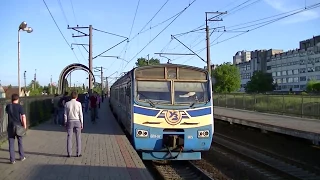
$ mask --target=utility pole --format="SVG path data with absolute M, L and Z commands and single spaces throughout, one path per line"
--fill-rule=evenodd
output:
M 24 90 L 26 93 L 26 72 L 28 71 L 24 71 Z
M 52 83 L 52 76 L 51 74 L 50 83 L 50 94 L 52 95 L 53 94 Z
M 148 53 L 147 58 L 148 56 L 147 65 L 149 65 L 149 54 Z
M 109 93 L 108 95 L 109 91 L 108 82 L 108 77 L 106 77 L 106 94 L 108 97 Z
M 96 57 L 101 57 L 101 55 L 112 49 L 117 46 L 123 42 L 128 41 L 128 38 L 123 36 L 118 35 L 104 31 L 99 30 L 92 27 L 92 25 L 89 25 L 89 27 L 79 27 L 78 25 L 75 27 L 69 27 L 69 25 L 68 24 L 68 29 L 71 29 L 78 32 L 79 33 L 81 33 L 81 35 L 76 35 L 78 36 L 72 35 L 72 37 L 80 37 L 89 36 L 89 44 L 73 44 L 70 46 L 75 45 L 82 45 L 86 50 L 85 45 L 89 46 L 89 51 L 88 49 L 89 57 L 89 68 L 92 73 L 93 67 L 93 59 L 98 58 Z M 111 35 L 117 36 L 122 38 L 126 38 L 124 40 L 103 52 L 98 55 L 94 57 L 93 58 L 93 54 L 92 47 L 93 47 L 92 40 L 92 34 L 93 30 L 94 30 L 105 33 Z M 93 78 L 91 74 L 89 72 L 89 79 L 88 77 L 89 83 L 89 92 L 92 91 L 93 85 Z M 80 29 L 89 29 L 89 33 L 85 33 L 79 30 Z
M 219 16 L 223 14 L 225 14 L 228 12 L 220 12 L 216 11 L 218 12 L 205 12 L 206 18 L 206 38 L 207 54 L 207 66 L 208 72 L 211 78 L 211 67 L 210 50 L 210 39 L 209 30 L 208 21 L 223 21 Z M 208 14 L 219 14 L 215 16 L 208 19 Z
M 36 87 L 36 68 L 35 71 L 33 83 L 33 91 Z
M 92 52 L 92 25 L 89 25 L 89 68 L 91 72 L 92 70 L 92 59 L 93 61 Z M 93 86 L 93 78 L 90 72 L 89 75 L 89 89 L 92 90 Z

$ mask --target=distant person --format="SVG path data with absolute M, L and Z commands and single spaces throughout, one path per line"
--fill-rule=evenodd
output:
M 89 108 L 89 105 L 90 97 L 88 93 L 86 93 L 85 98 L 85 110 L 86 114 Z
M 54 111 L 54 118 L 53 116 L 54 120 L 54 124 L 58 124 L 59 122 L 59 99 L 60 101 L 58 94 L 55 94 L 54 97 L 53 101 Z
M 76 152 L 76 157 L 81 157 L 81 131 L 83 128 L 83 117 L 82 106 L 80 102 L 76 101 L 76 100 L 78 96 L 76 92 L 72 92 L 71 95 L 71 100 L 67 102 L 66 102 L 65 106 L 64 117 L 64 122 L 67 129 L 68 136 L 67 137 L 67 156 L 71 158 L 72 152 L 72 138 L 74 131 L 76 135 L 77 154 Z
M 17 135 L 15 131 L 15 126 L 21 126 L 25 129 L 27 128 L 26 119 L 26 117 L 23 108 L 19 103 L 19 95 L 17 94 L 13 94 L 11 98 L 12 103 L 7 105 L 5 109 L 7 114 L 8 114 L 8 121 L 7 130 L 9 143 L 10 163 L 13 164 L 16 162 L 15 159 L 15 149 L 14 145 L 16 137 L 18 141 L 18 146 L 20 158 L 21 161 L 24 161 L 26 158 L 24 152 L 23 144 L 22 141 L 22 137 Z
M 98 101 L 97 97 L 95 93 L 92 93 L 90 96 L 90 103 L 91 119 L 92 123 L 95 123 L 97 118 L 97 102 L 98 104 L 97 100 Z
M 67 103 L 70 99 L 68 96 L 68 92 L 65 92 L 63 96 L 64 97 L 61 97 L 58 104 L 59 104 L 59 119 L 58 123 L 61 127 L 63 125 L 63 121 L 64 119 L 63 115 L 64 113 L 66 101 Z

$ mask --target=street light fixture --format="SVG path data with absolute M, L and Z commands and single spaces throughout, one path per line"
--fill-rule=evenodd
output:
M 29 33 L 33 32 L 33 29 L 30 27 L 28 27 L 26 22 L 24 21 L 19 25 L 18 34 L 18 81 L 19 97 L 21 92 L 20 79 L 20 31 L 27 31 L 25 32 Z

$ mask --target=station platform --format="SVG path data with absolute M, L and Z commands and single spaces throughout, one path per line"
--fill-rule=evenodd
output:
M 8 143 L 2 144 L 0 150 L 0 180 L 15 180 L 49 180 L 54 179 L 65 180 L 69 179 L 73 180 L 110 179 L 115 180 L 119 179 L 124 180 L 152 180 L 153 178 L 132 146 L 117 123 L 109 108 L 108 102 L 106 99 L 98 111 L 99 117 L 96 124 L 91 123 L 89 117 L 90 111 L 84 115 L 84 128 L 82 134 L 82 157 L 66 157 L 67 153 L 66 148 L 67 136 L 66 127 L 55 125 L 51 122 L 47 122 L 29 130 L 24 138 L 23 142 L 27 159 L 22 162 L 18 161 L 14 164 L 9 164 Z M 73 136 L 73 155 L 75 155 L 76 148 L 75 141 L 75 136 Z M 15 158 L 19 158 L 18 151 Z M 17 144 L 15 148 L 17 151 Z
M 320 141 L 320 120 L 304 118 L 285 116 L 265 113 L 261 113 L 252 111 L 241 110 L 228 108 L 219 107 L 215 106 L 214 109 L 214 118 L 218 120 L 226 121 L 230 123 L 240 124 L 246 126 L 248 126 L 261 129 L 261 130 L 274 132 L 288 135 L 305 139 L 311 140 L 314 144 L 319 145 Z

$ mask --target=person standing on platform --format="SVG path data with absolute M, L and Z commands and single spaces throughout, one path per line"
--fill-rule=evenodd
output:
M 67 103 L 70 99 L 68 96 L 68 92 L 65 92 L 63 97 L 60 98 L 59 103 L 59 125 L 62 126 L 63 124 L 64 119 L 63 115 L 64 116 L 65 107 L 66 101 Z
M 13 128 L 17 125 L 21 126 L 25 129 L 27 128 L 26 119 L 26 117 L 23 108 L 19 103 L 19 95 L 17 94 L 13 94 L 11 98 L 12 103 L 7 105 L 5 109 L 7 114 L 8 114 L 8 118 L 7 133 L 9 142 L 9 146 L 10 160 L 11 164 L 14 164 L 16 162 L 15 159 L 15 147 L 14 149 L 15 138 L 17 137 L 18 142 L 18 146 L 20 158 L 21 161 L 24 161 L 26 158 L 24 154 L 23 144 L 22 141 L 22 137 L 17 135 L 14 129 L 16 128 Z
M 76 100 L 78 96 L 76 92 L 73 91 L 71 94 L 72 99 L 65 104 L 64 118 L 64 122 L 67 129 L 68 136 L 67 137 L 67 151 L 68 157 L 71 157 L 72 153 L 72 138 L 74 131 L 76 135 L 77 154 L 76 152 L 76 157 L 81 157 L 81 131 L 83 128 L 83 116 L 82 107 L 81 103 Z
M 86 93 L 85 98 L 85 110 L 86 114 L 89 108 L 89 101 L 90 100 L 89 96 L 90 98 L 89 93 Z
M 97 97 L 95 93 L 92 93 L 90 97 L 90 105 L 91 115 L 91 119 L 92 123 L 96 123 L 95 122 L 97 118 Z

